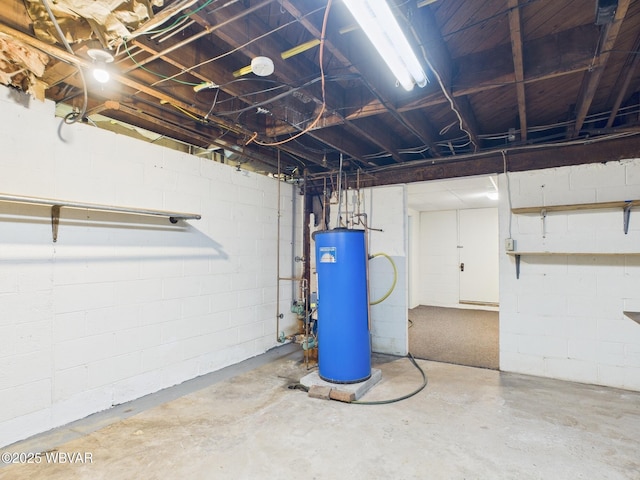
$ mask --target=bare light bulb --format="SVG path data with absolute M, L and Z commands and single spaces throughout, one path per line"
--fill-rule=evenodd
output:
M 101 83 L 108 83 L 110 76 L 105 64 L 113 62 L 114 58 L 109 52 L 98 48 L 92 48 L 87 51 L 87 55 L 94 61 L 93 70 L 93 75 L 96 80 Z
M 96 81 L 103 84 L 108 82 L 110 78 L 110 75 L 106 68 L 105 62 L 96 62 L 96 63 L 93 69 L 93 75 Z

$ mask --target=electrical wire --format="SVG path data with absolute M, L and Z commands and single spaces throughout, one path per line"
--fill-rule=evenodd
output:
M 205 3 L 198 7 L 194 10 L 186 14 L 184 14 L 176 18 L 176 20 L 170 25 L 162 29 L 146 31 L 144 35 L 157 34 L 161 34 L 166 32 L 177 26 L 181 22 L 187 19 L 193 15 L 197 13 L 209 5 L 218 0 L 207 0 Z
M 278 146 L 289 142 L 305 134 L 315 127 L 324 114 L 326 107 L 326 96 L 324 64 L 324 49 L 326 37 L 326 31 L 330 9 L 332 4 L 332 0 L 328 0 L 325 11 L 322 26 L 320 43 L 319 48 L 319 62 L 321 82 L 322 104 L 319 112 L 315 120 L 304 129 L 297 134 L 282 141 L 269 143 L 257 141 L 253 137 L 252 141 L 261 146 Z M 257 132 L 255 136 L 257 137 Z
M 321 75 L 308 81 L 297 87 L 292 87 L 287 84 L 281 84 L 285 87 L 289 87 L 291 89 L 264 100 L 247 106 L 237 110 L 217 112 L 216 115 L 223 115 L 227 116 L 239 114 L 274 102 L 293 94 L 298 91 L 308 87 L 323 80 Z M 324 76 L 325 82 L 343 80 L 350 77 L 348 76 L 328 77 Z M 271 88 L 248 93 L 242 96 L 255 95 L 277 89 L 275 88 Z M 218 87 L 223 87 L 235 81 L 247 80 L 256 80 L 254 79 L 235 79 Z M 237 96 L 217 103 L 219 104 L 224 103 L 243 97 Z
M 299 20 L 322 10 L 322 7 L 311 11 L 301 17 L 288 22 L 260 35 L 237 47 L 217 56 L 204 61 L 190 67 L 182 70 L 178 73 L 172 76 L 167 77 L 151 85 L 153 86 L 164 81 L 171 80 L 176 77 L 185 73 L 188 73 L 195 69 L 212 62 L 219 60 L 240 50 L 274 33 L 291 25 L 299 22 Z
M 196 86 L 201 84 L 201 82 L 197 83 L 182 81 L 153 71 L 149 69 L 145 66 L 141 64 L 131 55 L 129 47 L 125 38 L 122 39 L 125 52 L 126 52 L 128 57 L 136 66 L 144 71 L 162 79 L 166 80 L 170 80 L 176 83 L 189 86 Z M 155 86 L 158 82 L 151 85 Z
M 88 91 L 85 76 L 80 64 L 75 64 L 76 67 L 80 75 L 83 88 L 83 104 L 81 110 L 78 112 L 70 112 L 63 119 L 64 123 L 71 124 L 85 117 L 88 103 Z M 75 56 L 75 53 L 67 41 L 65 36 L 58 22 L 49 5 L 47 0 L 41 0 L 64 46 L 71 55 Z

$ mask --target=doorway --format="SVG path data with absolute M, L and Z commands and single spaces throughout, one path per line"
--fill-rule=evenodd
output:
M 409 256 L 410 308 L 408 312 L 409 324 L 409 350 L 414 356 L 431 360 L 494 369 L 499 369 L 499 237 L 497 200 L 486 194 L 496 192 L 496 177 L 474 177 L 470 178 L 411 184 L 408 190 L 408 205 L 410 209 Z

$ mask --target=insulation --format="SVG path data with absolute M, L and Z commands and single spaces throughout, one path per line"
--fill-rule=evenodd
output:
M 29 93 L 42 100 L 44 99 L 44 93 L 45 85 L 38 78 L 44 74 L 45 67 L 49 61 L 49 57 L 45 54 L 36 49 L 27 45 L 4 34 L 0 33 L 0 83 L 18 88 Z
M 117 40 L 128 36 L 130 31 L 134 30 L 153 17 L 153 6 L 159 7 L 163 4 L 163 0 L 58 0 L 54 3 L 50 1 L 49 5 L 69 43 L 73 43 L 97 37 L 107 49 Z M 28 12 L 33 21 L 34 34 L 40 39 L 49 43 L 59 43 L 59 38 L 54 25 L 51 21 L 45 7 L 40 0 L 24 0 Z

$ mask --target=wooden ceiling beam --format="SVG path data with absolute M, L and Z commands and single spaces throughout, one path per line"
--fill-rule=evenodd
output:
M 348 72 L 361 76 L 362 81 L 373 94 L 377 98 L 371 103 L 375 103 L 377 108 L 375 110 L 379 113 L 389 113 L 399 120 L 409 132 L 416 136 L 418 140 L 425 144 L 429 143 L 430 140 L 423 135 L 420 127 L 403 118 L 394 105 L 389 99 L 388 88 L 384 88 L 375 81 L 377 75 L 371 73 L 374 67 L 367 62 L 360 62 L 356 68 L 353 61 L 342 51 L 344 50 L 340 45 L 339 38 L 334 35 L 329 35 L 325 38 L 324 47 L 328 53 L 334 57 L 337 61 L 345 67 Z M 290 0 L 281 0 L 281 5 L 293 17 L 297 19 L 302 26 L 315 38 L 320 38 L 322 33 L 317 27 L 306 15 L 309 12 L 303 12 L 298 6 L 293 4 Z M 346 122 L 359 117 L 354 117 L 348 114 L 345 118 Z
M 524 78 L 523 42 L 522 41 L 520 12 L 519 7 L 519 0 L 508 0 L 510 33 L 515 79 L 520 125 L 521 141 L 526 142 L 527 138 L 527 125 L 526 102 Z
M 390 154 L 392 159 L 397 163 L 401 163 L 403 160 L 398 151 L 397 147 L 393 142 L 391 137 L 393 133 L 387 129 L 379 122 L 367 120 L 364 120 L 356 124 L 351 122 L 346 124 L 345 127 L 359 137 L 364 138 L 375 145 L 379 145 L 383 151 Z
M 508 171 L 524 171 L 592 163 L 600 163 L 640 157 L 640 134 L 631 137 L 583 143 L 578 145 L 558 146 L 551 145 L 547 148 L 526 149 L 506 151 L 506 160 Z M 360 178 L 360 187 L 366 187 L 434 180 L 499 173 L 503 173 L 505 159 L 499 151 L 462 158 L 451 157 L 440 161 L 431 161 L 427 164 L 420 162 L 410 162 L 392 165 L 389 169 L 373 173 L 369 172 Z
M 237 98 L 246 105 L 252 105 L 252 101 L 245 95 L 252 93 L 252 89 L 242 82 L 232 82 L 235 78 L 232 74 L 232 70 L 227 65 L 210 63 L 201 66 L 196 69 L 191 68 L 195 64 L 200 63 L 205 56 L 204 52 L 211 50 L 207 48 L 202 48 L 196 44 L 184 46 L 179 52 L 170 47 L 176 41 L 170 38 L 167 42 L 170 52 L 161 59 L 183 71 L 188 70 L 190 74 L 207 81 L 214 79 L 222 83 L 220 88 L 232 97 Z M 321 167 L 326 168 L 320 156 L 294 149 L 281 148 L 286 152 L 305 159 Z M 149 42 L 139 39 L 145 50 L 155 56 L 155 50 Z M 224 118 L 216 115 L 215 110 L 214 112 L 203 114 L 213 121 Z M 252 131 L 246 135 L 248 139 L 254 135 Z M 202 39 L 198 42 L 208 42 L 208 40 Z
M 596 45 L 594 37 L 597 33 L 597 26 L 590 25 L 579 27 L 523 44 L 524 74 L 525 85 L 587 70 L 593 57 L 593 51 Z M 510 45 L 501 45 L 493 49 L 455 59 L 457 72 L 453 80 L 453 93 L 454 97 L 479 93 L 515 83 L 515 78 Z M 438 91 L 413 102 L 398 106 L 400 112 L 443 104 L 448 101 Z M 367 114 L 376 107 L 372 105 L 362 108 Z M 559 54 L 559 46 L 563 46 Z
M 338 150 L 347 156 L 357 159 L 360 163 L 365 163 L 363 155 L 356 143 L 346 138 L 336 139 L 333 135 L 320 133 L 322 129 L 336 125 L 346 125 L 345 119 L 337 113 L 339 100 L 330 90 L 326 95 L 326 107 L 323 116 L 316 126 L 305 134 Z M 308 77 L 314 73 L 313 66 L 308 64 L 301 63 L 299 58 L 295 62 L 282 60 L 280 56 L 281 52 L 291 47 L 283 45 L 279 47 L 267 42 L 254 50 L 250 47 L 242 53 L 253 52 L 268 56 L 273 59 L 276 69 L 274 75 L 284 81 L 291 78 Z M 237 40 L 239 32 L 231 23 L 227 28 L 217 30 L 215 35 L 234 48 L 239 48 L 242 44 Z M 300 132 L 300 128 L 292 125 L 280 124 L 279 126 L 266 129 L 266 134 L 274 137 Z M 249 18 L 249 30 L 254 38 L 268 32 L 268 27 L 253 18 Z M 381 148 L 386 148 L 376 137 L 366 136 L 368 140 L 373 142 Z M 306 94 L 318 105 L 322 105 L 322 100 L 309 93 L 307 88 Z M 364 133 L 354 128 L 349 129 L 358 135 Z M 206 24 L 207 20 L 200 17 L 199 22 Z
M 640 33 L 636 38 L 632 51 L 628 56 L 615 84 L 610 97 L 615 96 L 614 100 L 607 103 L 612 104 L 611 111 L 606 125 L 606 129 L 612 127 L 615 119 L 624 100 L 626 98 L 629 87 L 637 69 L 640 64 Z
M 212 33 L 226 25 L 242 19 L 246 16 L 272 3 L 275 0 L 265 0 L 261 2 L 245 9 L 237 15 L 231 18 L 226 21 L 202 30 L 188 38 L 182 40 L 163 50 L 137 63 L 129 70 L 122 73 L 127 73 L 155 60 L 159 59 L 191 43 Z
M 568 131 L 568 137 L 576 137 L 580 132 L 596 93 L 612 50 L 617 38 L 628 9 L 631 0 L 618 0 L 618 4 L 613 22 L 605 26 L 602 30 L 599 46 L 590 68 L 585 74 L 579 92 L 575 110 L 576 111 L 574 127 Z
M 428 60 L 429 67 L 435 74 L 438 83 L 451 108 L 458 118 L 461 128 L 468 136 L 470 141 L 475 145 L 475 149 L 480 149 L 480 141 L 477 135 L 478 129 L 470 103 L 465 95 L 455 96 L 451 87 L 454 69 L 454 63 L 450 55 L 432 11 L 428 8 L 420 8 L 414 11 L 413 22 L 420 28 L 412 27 L 414 35 L 423 47 L 423 55 Z

